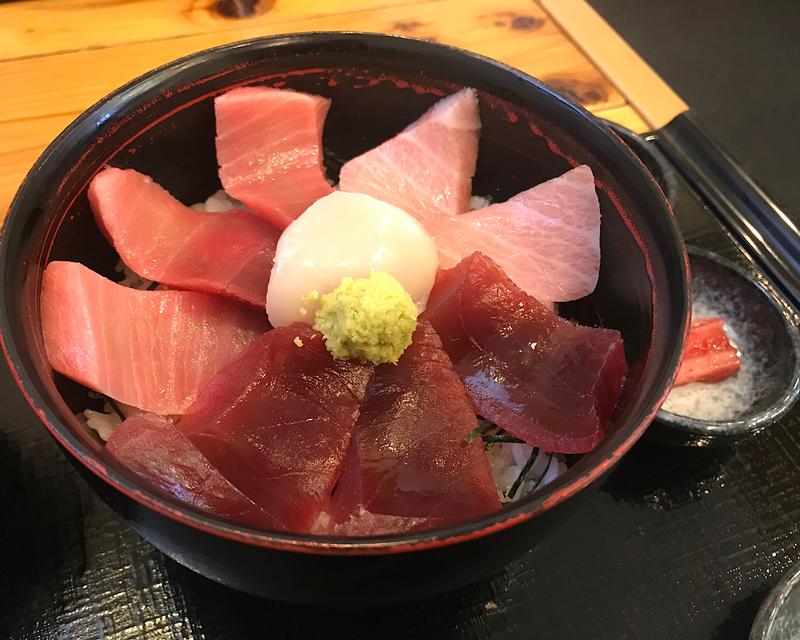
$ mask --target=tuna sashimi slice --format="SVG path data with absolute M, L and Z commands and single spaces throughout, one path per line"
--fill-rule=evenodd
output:
M 399 207 L 423 222 L 430 217 L 459 214 L 467 211 L 471 194 L 471 185 L 476 166 L 480 123 L 477 94 L 473 89 L 464 89 L 436 103 L 420 118 L 394 137 L 375 148 L 345 163 L 341 170 L 339 187 L 343 191 L 364 193 Z
M 189 440 L 167 417 L 141 413 L 126 419 L 114 432 L 106 444 L 105 450 L 109 456 L 124 465 L 149 487 L 157 492 L 171 496 L 194 508 L 222 518 L 256 528 L 270 528 L 272 518 L 238 490 L 219 473 Z
M 503 203 L 492 205 L 452 218 L 441 217 L 424 222 L 435 243 L 439 254 L 441 268 L 451 268 L 475 251 L 480 251 L 496 262 L 516 285 L 542 302 L 576 300 L 594 291 L 599 274 L 600 256 L 600 210 L 591 169 L 584 164 L 560 176 L 520 193 Z
M 149 177 L 131 169 L 106 168 L 94 178 L 89 188 L 89 199 L 97 221 L 128 267 L 140 276 L 176 288 L 222 294 L 263 308 L 279 232 L 276 228 L 246 211 L 238 210 L 216 213 L 200 212 L 183 205 Z
M 476 252 L 451 270 L 440 271 L 431 294 L 425 314 L 440 336 L 445 349 L 466 386 L 477 412 L 491 422 L 531 444 L 545 450 L 561 453 L 581 453 L 593 449 L 603 438 L 605 426 L 617 403 L 627 368 L 619 331 L 579 326 L 561 318 L 515 285 L 494 261 Z
M 721 381 L 735 374 L 739 371 L 741 364 L 737 350 L 730 342 L 724 330 L 724 320 L 717 317 L 695 319 L 691 325 L 686 344 L 683 359 L 675 382 L 676 386 L 698 381 L 702 382 L 713 383 Z
M 341 467 L 373 368 L 350 361 L 334 360 L 325 347 L 322 336 L 307 326 L 299 324 L 269 331 L 220 371 L 202 391 L 199 398 L 177 426 L 229 481 L 270 515 L 273 529 L 294 532 L 308 532 L 329 499 Z
M 329 518 L 312 528 L 312 533 L 323 535 L 330 535 L 346 537 L 365 537 L 390 534 L 396 534 L 421 530 L 435 527 L 439 525 L 437 521 L 423 517 L 407 517 L 378 514 L 374 514 L 360 508 L 356 513 L 349 515 L 341 523 Z
M 216 131 L 216 148 L 220 179 L 225 191 L 280 229 L 284 228 L 316 200 L 332 192 L 332 188 L 325 178 L 322 162 L 322 132 L 330 101 L 322 97 L 288 90 L 260 87 L 243 87 L 229 91 L 215 99 Z
M 469 397 L 430 323 L 420 321 L 410 345 L 397 363 L 377 367 L 356 425 L 345 465 L 331 503 L 330 513 L 335 523 L 342 523 L 337 532 L 364 535 L 375 535 L 448 524 L 480 516 L 500 508 L 500 504 L 490 465 L 480 443 L 468 444 L 464 439 L 478 424 Z
M 78 263 L 57 261 L 49 264 L 44 271 L 41 298 L 42 330 L 49 363 L 56 371 L 120 402 L 157 414 L 182 414 L 195 399 L 198 390 L 222 366 L 268 328 L 262 312 L 215 295 L 188 291 L 143 291 L 120 286 Z

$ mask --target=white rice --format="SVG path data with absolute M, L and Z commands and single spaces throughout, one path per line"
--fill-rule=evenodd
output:
M 83 411 L 82 413 L 86 426 L 95 431 L 103 442 L 108 440 L 114 431 L 123 421 L 122 417 L 112 409 L 108 403 L 104 404 L 104 412 L 100 412 L 88 409 Z M 76 416 L 81 419 L 81 413 Z
M 97 411 L 88 409 L 76 415 L 78 420 L 97 433 L 101 440 L 107 441 L 116 428 L 121 424 L 124 419 L 107 401 L 103 406 L 103 411 Z
M 331 529 L 332 518 L 326 511 L 322 510 L 308 532 L 313 535 L 326 535 Z
M 232 198 L 223 190 L 219 190 L 202 202 L 191 205 L 191 208 L 200 211 L 217 213 L 227 211 L 236 208 L 246 208 L 242 203 Z
M 491 204 L 491 200 L 489 197 L 477 196 L 473 195 L 470 199 L 469 204 L 469 210 L 474 210 L 483 208 Z
M 499 496 L 502 502 L 515 502 L 528 495 L 534 490 L 546 485 L 551 482 L 566 471 L 567 467 L 563 456 L 539 450 L 526 478 L 512 497 L 508 495 L 510 489 L 519 476 L 535 448 L 530 445 L 522 443 L 496 443 L 492 444 L 487 454 L 493 473 Z
M 87 395 L 92 399 L 97 400 L 99 399 L 104 400 L 102 411 L 97 411 L 90 409 L 85 410 L 75 416 L 83 425 L 96 432 L 103 441 L 107 441 L 115 429 L 128 417 L 137 413 L 142 413 L 141 409 L 119 402 L 111 403 L 106 397 L 99 393 L 90 390 Z

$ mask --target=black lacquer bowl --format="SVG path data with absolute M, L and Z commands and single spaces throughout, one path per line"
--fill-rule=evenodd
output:
M 285 600 L 334 604 L 360 604 L 418 597 L 462 585 L 496 571 L 550 533 L 578 501 L 571 498 L 605 475 L 642 434 L 662 402 L 676 372 L 688 324 L 687 261 L 683 243 L 661 191 L 636 157 L 598 120 L 526 75 L 480 56 L 429 42 L 367 34 L 313 33 L 266 38 L 217 48 L 179 60 L 139 78 L 88 110 L 54 141 L 33 167 L 11 206 L 0 248 L 2 269 L 0 326 L 7 360 L 30 405 L 94 489 L 140 533 L 168 555 L 204 575 L 246 591 Z M 230 88 L 253 83 L 323 94 L 333 99 L 324 134 L 328 176 L 335 179 L 341 161 L 370 148 L 402 129 L 441 96 L 468 85 L 479 90 L 483 127 L 474 192 L 500 200 L 585 162 L 594 170 L 602 212 L 602 265 L 598 287 L 589 298 L 564 306 L 562 312 L 583 322 L 622 330 L 630 369 L 621 402 L 603 443 L 547 488 L 485 519 L 442 530 L 373 539 L 337 539 L 253 531 L 208 517 L 142 489 L 129 474 L 104 456 L 101 445 L 79 425 L 73 414 L 87 406 L 86 390 L 52 374 L 43 354 L 38 299 L 43 266 L 52 259 L 77 260 L 110 277 L 117 257 L 94 224 L 85 193 L 90 180 L 106 163 L 145 172 L 185 202 L 198 202 L 219 188 L 214 151 L 213 97 Z

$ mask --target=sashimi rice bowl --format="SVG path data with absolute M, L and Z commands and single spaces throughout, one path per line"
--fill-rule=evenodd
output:
M 415 595 L 460 585 L 496 568 L 545 536 L 565 500 L 605 474 L 643 432 L 674 378 L 687 326 L 686 255 L 662 195 L 645 169 L 601 123 L 527 76 L 472 54 L 420 41 L 365 34 L 302 34 L 229 45 L 175 62 L 123 88 L 79 118 L 40 158 L 12 205 L 3 239 L 3 341 L 12 369 L 34 409 L 99 493 L 160 549 L 207 576 L 250 591 L 289 599 L 342 601 L 364 596 L 363 575 L 384 571 L 368 599 L 408 596 L 405 576 L 439 562 L 443 573 Z

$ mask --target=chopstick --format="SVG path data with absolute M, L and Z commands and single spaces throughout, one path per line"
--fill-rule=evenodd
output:
M 795 312 L 800 313 L 800 232 L 797 225 L 744 171 L 727 153 L 697 125 L 689 112 L 683 112 L 654 134 L 653 140 L 686 181 L 697 193 L 740 245 L 746 256 L 759 267 Z

